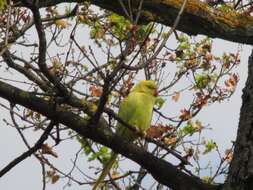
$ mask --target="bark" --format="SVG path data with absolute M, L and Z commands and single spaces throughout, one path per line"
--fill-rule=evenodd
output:
M 230 189 L 241 190 L 253 190 L 253 50 L 248 62 L 248 76 L 245 87 L 243 90 L 242 101 L 242 105 L 240 113 L 240 117 L 237 135 L 237 139 L 236 139 L 233 159 L 231 163 L 229 173 L 224 190 Z
M 248 44 L 253 44 L 253 17 L 245 13 L 237 13 L 234 11 L 228 12 L 224 12 L 209 6 L 207 3 L 196 0 L 188 0 L 188 1 L 183 14 L 177 27 L 177 29 L 190 35 L 196 35 L 201 34 L 206 35 L 213 38 L 219 38 L 235 42 L 243 43 Z M 155 22 L 160 23 L 167 26 L 172 26 L 177 16 L 181 6 L 184 0 L 144 0 L 142 8 L 142 13 L 140 18 L 140 22 L 145 23 L 151 22 Z M 89 0 L 90 4 L 96 5 L 100 7 L 117 13 L 124 16 L 124 12 L 118 0 Z M 47 0 L 43 1 L 39 1 L 38 4 L 39 7 L 43 7 L 52 6 L 60 3 L 67 2 L 67 3 L 74 2 L 83 2 L 83 0 Z M 140 0 L 132 1 L 132 7 L 131 9 L 134 15 L 137 12 Z M 123 3 L 128 7 L 128 0 L 122 0 Z M 22 2 L 15 0 L 15 2 L 22 6 Z

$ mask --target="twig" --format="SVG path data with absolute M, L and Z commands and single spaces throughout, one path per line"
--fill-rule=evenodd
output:
M 34 146 L 27 151 L 22 154 L 18 157 L 16 158 L 12 161 L 0 171 L 0 177 L 2 177 L 4 175 L 14 167 L 22 161 L 26 159 L 26 158 L 30 156 L 38 150 L 39 150 L 45 141 L 48 137 L 49 134 L 53 128 L 55 124 L 52 120 L 49 125 L 45 130 L 44 132 Z

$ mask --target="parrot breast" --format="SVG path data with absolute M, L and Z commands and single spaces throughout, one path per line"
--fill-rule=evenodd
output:
M 121 104 L 120 106 L 119 113 L 119 117 L 124 121 L 130 125 L 137 128 L 140 131 L 145 132 L 150 126 L 152 117 L 153 107 L 155 102 L 155 98 L 153 95 L 141 92 L 132 92 L 127 96 Z M 136 138 L 136 135 L 130 130 L 126 127 L 119 123 L 117 133 L 128 140 L 132 140 Z

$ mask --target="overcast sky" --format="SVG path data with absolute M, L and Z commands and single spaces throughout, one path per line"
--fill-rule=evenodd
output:
M 251 50 L 250 46 L 242 46 L 243 50 L 242 52 L 241 63 L 237 71 L 240 77 L 240 80 L 236 91 L 230 100 L 222 103 L 223 104 L 216 104 L 204 109 L 199 115 L 198 118 L 211 126 L 213 130 L 207 132 L 207 136 L 215 140 L 221 149 L 223 151 L 231 146 L 231 140 L 235 139 L 239 116 L 239 112 L 241 104 L 241 92 L 247 76 L 247 60 Z M 5 175 L 0 181 L 0 189 L 10 190 L 15 189 L 35 189 L 37 190 L 42 188 L 41 166 L 35 158 L 31 157 L 21 163 Z M 1 154 L 0 165 L 0 169 L 7 165 L 12 160 L 24 152 L 26 148 L 16 130 L 6 125 L 3 121 L 3 119 L 8 119 L 9 117 L 7 112 L 1 109 L 0 120 L 0 148 Z M 59 158 L 57 159 L 51 158 L 52 162 L 64 171 L 69 171 L 72 165 L 70 161 L 74 159 L 75 154 L 80 147 L 78 143 L 69 141 L 70 142 L 65 142 L 56 148 Z M 236 52 L 238 48 L 237 44 L 221 40 L 214 40 L 213 52 L 217 55 L 221 55 L 224 51 L 229 52 Z M 47 190 L 61 190 L 67 182 L 63 180 L 54 185 L 47 183 Z M 25 135 L 30 138 L 29 140 L 31 144 L 39 138 L 39 134 L 32 132 L 25 132 Z M 83 156 L 83 160 L 78 160 L 85 172 L 87 172 L 89 166 Z M 85 186 L 80 186 L 73 183 L 71 187 L 67 187 L 66 189 L 73 190 L 83 190 Z M 207 158 L 213 160 L 215 155 L 212 155 Z M 128 164 L 134 166 L 133 162 L 128 162 Z M 170 111 L 174 107 L 170 105 Z M 86 185 L 84 189 L 89 189 Z M 5 73 L 1 73 L 3 77 Z M 4 102 L 1 98 L 0 102 Z M 80 180 L 82 180 L 81 175 L 80 176 Z

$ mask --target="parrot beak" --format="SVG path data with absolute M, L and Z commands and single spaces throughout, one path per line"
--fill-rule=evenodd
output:
M 156 98 L 159 94 L 158 93 L 158 89 L 155 89 L 154 95 Z

